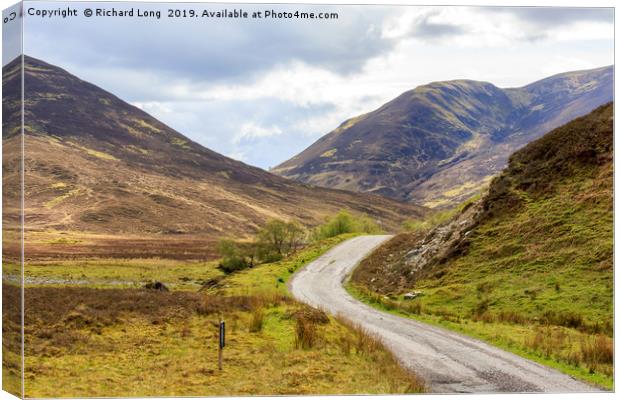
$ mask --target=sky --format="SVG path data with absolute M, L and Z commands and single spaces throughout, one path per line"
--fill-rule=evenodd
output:
M 613 64 L 613 9 L 473 7 L 277 5 L 174 4 L 172 8 L 198 11 L 240 8 L 248 12 L 271 10 L 278 11 L 338 12 L 338 20 L 167 18 L 167 5 L 138 3 L 43 3 L 25 2 L 24 53 L 59 66 L 139 107 L 193 140 L 222 154 L 265 169 L 273 167 L 295 155 L 351 117 L 374 110 L 403 92 L 433 81 L 463 79 L 487 81 L 501 87 L 518 87 L 557 73 Z M 120 9 L 162 11 L 161 19 L 138 17 L 84 17 L 84 9 Z M 39 10 L 63 9 L 67 6 L 78 9 L 78 16 L 65 18 L 28 15 L 28 9 Z M 4 48 L 3 62 L 11 58 L 10 49 Z

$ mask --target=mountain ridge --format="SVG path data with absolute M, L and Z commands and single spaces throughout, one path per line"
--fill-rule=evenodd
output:
M 295 183 L 222 155 L 193 142 L 178 132 L 116 96 L 57 67 L 25 55 L 24 73 L 25 101 L 25 158 L 26 222 L 30 231 L 69 231 L 138 234 L 184 233 L 245 238 L 270 218 L 298 221 L 307 226 L 319 224 L 327 216 L 346 209 L 375 218 L 388 230 L 396 229 L 406 215 L 415 218 L 425 214 L 425 208 L 383 199 L 373 195 L 358 194 Z M 3 166 L 7 175 L 15 174 L 19 167 L 20 115 L 20 64 L 19 60 L 4 67 L 3 140 L 5 151 Z M 19 194 L 14 191 L 5 193 L 7 204 Z M 5 212 L 5 220 L 17 211 Z
M 612 98 L 613 65 L 590 70 L 567 72 L 542 79 L 520 88 L 502 89 L 488 82 L 469 80 L 440 81 L 422 85 L 403 93 L 374 111 L 349 119 L 297 155 L 274 168 L 273 172 L 291 179 L 322 186 L 365 192 L 372 192 L 403 201 L 409 201 L 432 206 L 448 206 L 466 199 L 477 191 L 503 168 L 510 153 L 553 128 L 588 112 Z

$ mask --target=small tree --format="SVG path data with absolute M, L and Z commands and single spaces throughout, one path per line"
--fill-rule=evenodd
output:
M 266 225 L 257 233 L 257 246 L 259 254 L 259 258 L 264 262 L 270 262 L 279 260 L 293 253 L 299 249 L 303 243 L 305 236 L 305 231 L 301 226 L 294 222 L 285 222 L 281 220 L 273 219 L 268 221 Z
M 288 254 L 292 254 L 296 252 L 302 247 L 306 237 L 306 232 L 304 228 L 298 224 L 294 222 L 289 222 L 286 227 L 287 243 L 287 250 Z

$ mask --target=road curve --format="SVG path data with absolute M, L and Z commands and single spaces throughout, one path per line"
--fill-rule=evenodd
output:
M 361 326 L 370 333 L 375 335 L 394 353 L 404 366 L 423 378 L 431 391 L 439 393 L 474 392 L 592 392 L 596 389 L 562 373 L 474 339 L 437 327 L 377 310 L 351 297 L 341 285 L 363 258 L 379 245 L 391 237 L 386 235 L 356 237 L 338 245 L 296 273 L 288 285 L 294 297 L 300 301 L 335 315 L 339 315 Z

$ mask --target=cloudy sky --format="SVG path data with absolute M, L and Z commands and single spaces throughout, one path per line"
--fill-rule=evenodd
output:
M 62 67 L 143 109 L 192 139 L 223 154 L 263 168 L 274 166 L 296 154 L 348 118 L 374 109 L 405 91 L 432 81 L 464 78 L 488 81 L 502 87 L 520 86 L 556 73 L 613 64 L 613 9 L 521 8 L 485 8 L 398 6 L 316 6 L 246 5 L 240 6 L 249 13 L 266 9 L 295 11 L 338 12 L 338 20 L 240 20 L 203 18 L 167 19 L 165 6 L 141 3 L 114 7 L 163 11 L 162 19 L 83 17 L 85 8 L 112 8 L 114 4 L 98 3 L 26 3 L 26 8 L 47 9 L 70 6 L 78 9 L 79 17 L 63 19 L 26 16 L 24 41 L 25 53 Z M 184 5 L 176 4 L 174 8 L 216 11 L 233 5 Z

